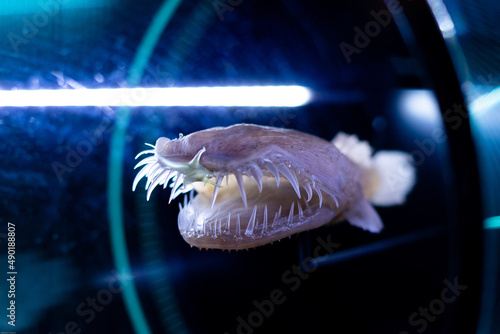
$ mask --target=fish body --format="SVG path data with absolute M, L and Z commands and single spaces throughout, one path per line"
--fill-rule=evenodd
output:
M 415 172 L 408 154 L 396 151 L 383 151 L 372 157 L 372 149 L 366 142 L 360 141 L 356 137 L 340 133 L 331 142 L 315 136 L 294 130 L 247 124 L 239 124 L 231 126 L 207 129 L 171 140 L 163 137 L 158 139 L 152 150 L 143 151 L 139 154 L 154 154 L 140 161 L 136 167 L 144 166 L 134 181 L 133 190 L 142 177 L 147 177 L 148 198 L 157 185 L 170 186 L 172 190 L 170 200 L 183 193 L 192 192 L 186 197 L 178 217 L 179 232 L 189 244 L 200 248 L 243 249 L 265 245 L 300 232 L 343 220 L 371 232 L 379 232 L 383 227 L 380 217 L 370 203 L 385 205 L 402 204 L 415 182 Z M 392 173 L 390 184 L 385 180 Z

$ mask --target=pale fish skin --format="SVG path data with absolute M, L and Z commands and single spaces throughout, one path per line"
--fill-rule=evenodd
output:
M 184 205 L 179 205 L 178 226 L 182 237 L 191 245 L 200 248 L 209 248 L 233 250 L 246 249 L 268 244 L 300 232 L 313 229 L 329 223 L 347 220 L 351 224 L 374 233 L 380 232 L 384 225 L 372 204 L 387 206 L 404 203 L 416 180 L 415 172 L 410 155 L 399 151 L 380 151 L 372 156 L 373 151 L 367 142 L 359 140 L 356 136 L 340 133 L 330 142 L 315 136 L 294 130 L 247 124 L 237 124 L 232 126 L 211 128 L 172 140 L 163 137 L 158 139 L 152 149 L 141 152 L 136 158 L 144 154 L 154 154 L 139 162 L 136 167 L 144 166 L 134 180 L 133 191 L 142 177 L 146 177 L 147 200 L 157 185 L 172 188 L 169 202 L 180 194 L 190 192 L 184 199 Z

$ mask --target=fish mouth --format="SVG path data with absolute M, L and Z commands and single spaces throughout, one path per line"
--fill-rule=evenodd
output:
M 199 248 L 234 249 L 248 249 L 276 241 L 302 231 L 321 226 L 331 221 L 339 211 L 338 195 L 328 191 L 316 177 L 307 171 L 296 168 L 292 162 L 275 157 L 247 161 L 232 170 L 206 170 L 202 180 L 194 180 L 188 176 L 192 173 L 168 167 L 164 158 L 158 156 L 154 149 L 141 152 L 138 156 L 145 153 L 152 153 L 156 155 L 146 158 L 138 163 L 136 167 L 145 165 L 134 181 L 133 190 L 142 177 L 147 177 L 146 187 L 148 200 L 151 193 L 156 186 L 171 187 L 170 201 L 185 192 L 183 204 L 179 203 L 178 228 L 183 238 L 191 245 Z M 203 149 L 188 163 L 196 164 L 196 156 L 200 168 L 204 168 L 199 162 Z

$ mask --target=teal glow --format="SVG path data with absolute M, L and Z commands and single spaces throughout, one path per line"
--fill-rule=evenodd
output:
M 494 217 L 490 217 L 484 220 L 483 225 L 484 228 L 487 229 L 495 229 L 500 228 L 500 216 L 496 216 Z
M 115 124 L 115 130 L 112 134 L 110 145 L 108 171 L 108 182 L 107 193 L 112 252 L 115 266 L 121 278 L 124 302 L 135 333 L 146 334 L 152 333 L 142 309 L 134 282 L 130 264 L 123 223 L 123 206 L 122 197 L 123 165 L 125 146 L 125 138 L 130 118 L 130 108 L 119 108 Z M 138 85 L 155 46 L 163 31 L 175 12 L 181 0 L 166 0 L 154 17 L 139 46 L 127 78 L 129 85 Z
M 13 1 L 2 1 L 0 4 L 0 16 L 23 15 L 52 15 L 57 14 L 60 10 L 64 10 L 90 8 L 99 8 L 108 7 L 118 1 L 114 0 L 20 0 L 16 1 L 12 0 Z
M 165 0 L 161 7 L 153 19 L 135 55 L 128 77 L 128 81 L 129 85 L 134 86 L 138 85 L 156 44 L 164 30 L 165 27 L 171 19 L 182 0 Z
M 500 103 L 500 87 L 497 87 L 489 93 L 482 95 L 473 101 L 470 105 L 470 109 L 474 116 L 479 116 L 483 113 L 488 112 L 490 108 Z

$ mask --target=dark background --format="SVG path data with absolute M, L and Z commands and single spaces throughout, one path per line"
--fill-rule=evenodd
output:
M 439 117 L 422 125 L 408 120 L 398 101 L 401 91 L 429 90 L 443 113 L 455 103 L 466 105 L 448 50 L 425 2 L 401 1 L 401 11 L 347 62 L 339 44 L 355 44 L 356 27 L 364 29 L 385 6 L 381 1 L 310 2 L 304 1 L 237 1 L 220 17 L 212 1 L 183 1 L 156 45 L 139 84 L 143 87 L 296 84 L 311 88 L 316 94 L 312 104 L 296 108 L 132 108 L 124 142 L 123 181 L 123 220 L 133 277 L 120 277 L 127 284 L 135 284 L 143 311 L 152 333 L 237 333 L 241 318 L 248 323 L 257 302 L 267 301 L 276 289 L 284 293 L 281 302 L 254 328 L 239 328 L 242 333 L 418 333 L 442 333 L 475 332 L 481 288 L 481 217 L 476 159 L 466 118 L 457 131 Z M 242 122 L 293 128 L 330 140 L 339 131 L 356 134 L 377 149 L 395 149 L 411 152 L 423 150 L 416 142 L 430 138 L 432 129 L 446 129 L 449 138 L 417 165 L 417 184 L 403 207 L 377 208 L 386 227 L 381 234 L 371 234 L 344 223 L 314 230 L 254 250 L 237 252 L 201 251 L 184 243 L 177 229 L 177 202 L 167 206 L 169 191 L 155 191 L 147 203 L 144 191 L 132 192 L 134 156 L 162 135 L 170 138 L 215 126 L 225 126 Z M 133 328 L 120 291 L 114 290 L 117 277 L 110 240 L 107 191 L 110 142 L 118 110 L 101 108 L 48 107 L 40 108 L 0 108 L 0 227 L 12 221 L 17 227 L 18 303 L 17 333 L 57 333 L 81 329 L 82 333 L 133 333 Z M 4 5 L 0 28 L 6 37 L 0 40 L 0 84 L 3 89 L 71 88 L 73 81 L 88 88 L 126 87 L 130 66 L 145 32 L 162 2 L 156 1 L 77 2 L 68 1 L 35 32 L 26 31 L 26 22 L 45 9 L 37 3 Z M 410 323 L 409 316 L 440 299 L 447 279 L 468 287 L 433 320 Z M 319 238 L 339 244 L 332 256 L 307 275 L 289 274 L 317 247 Z M 53 163 L 67 164 L 68 154 L 92 136 L 92 149 L 71 170 L 57 176 Z M 94 298 L 102 301 L 93 313 L 86 304 Z M 11 32 L 28 40 L 14 47 Z

